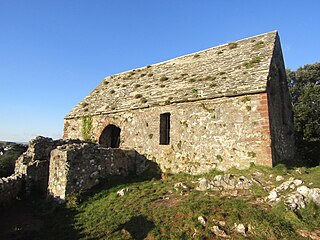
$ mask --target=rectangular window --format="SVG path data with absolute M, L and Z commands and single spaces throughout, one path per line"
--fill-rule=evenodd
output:
M 170 141 L 170 113 L 162 113 L 164 114 L 160 114 L 160 145 L 169 145 Z

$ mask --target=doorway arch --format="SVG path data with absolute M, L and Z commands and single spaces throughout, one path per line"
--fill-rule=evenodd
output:
M 119 148 L 120 142 L 120 135 L 121 129 L 118 127 L 112 124 L 110 124 L 103 130 L 99 138 L 99 144 L 106 147 L 113 148 Z

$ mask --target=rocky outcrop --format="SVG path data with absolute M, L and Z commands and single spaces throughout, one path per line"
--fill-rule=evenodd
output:
M 283 192 L 289 190 L 293 191 L 296 187 L 301 185 L 304 182 L 298 179 L 290 178 L 289 180 L 284 182 L 277 187 L 271 190 L 265 200 L 272 204 L 274 204 L 280 202 L 283 198 Z
M 273 188 L 269 193 L 269 195 L 264 200 L 273 206 L 282 201 L 283 201 L 286 206 L 289 210 L 294 211 L 305 208 L 308 202 L 312 202 L 319 206 L 320 206 L 320 188 L 310 188 L 302 184 L 304 184 L 303 180 L 291 178 L 281 184 L 277 187 Z M 280 181 L 284 179 L 279 180 L 279 175 L 276 179 L 276 181 Z
M 285 204 L 290 210 L 294 211 L 298 209 L 305 208 L 308 202 L 312 202 L 319 206 L 320 206 L 320 188 L 309 188 L 305 186 L 301 186 L 297 188 L 297 190 L 287 195 L 285 199 Z
M 205 178 L 200 178 L 199 180 L 199 184 L 196 190 L 203 191 L 211 189 L 212 190 L 226 191 L 239 190 L 247 190 L 251 187 L 252 183 L 252 181 L 243 176 L 234 174 L 226 174 L 222 175 L 216 175 L 212 181 L 209 180 Z

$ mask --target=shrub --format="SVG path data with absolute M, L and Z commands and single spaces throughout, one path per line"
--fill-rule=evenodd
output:
M 261 59 L 260 57 L 254 57 L 253 59 L 248 62 L 244 63 L 243 66 L 245 66 L 247 69 L 250 68 L 254 67 L 256 64 L 260 63 Z
M 258 50 L 264 47 L 265 47 L 265 45 L 263 41 L 260 41 L 253 46 L 253 50 L 257 51 Z
M 146 103 L 147 101 L 147 99 L 143 97 L 140 99 L 141 104 L 142 103 Z
M 230 42 L 229 44 L 228 42 L 228 48 L 231 49 L 237 48 L 237 46 L 238 44 L 234 42 Z
M 5 153 L 4 155 L 0 156 L 0 177 L 5 177 L 9 176 L 14 173 L 15 162 L 21 154 L 27 150 L 27 147 L 23 145 L 19 144 L 15 145 L 13 145 L 11 149 L 6 152 Z
M 167 81 L 169 78 L 165 76 L 162 76 L 160 79 L 160 81 Z

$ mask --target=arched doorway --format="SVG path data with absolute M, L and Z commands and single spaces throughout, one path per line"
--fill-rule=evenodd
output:
M 104 146 L 106 147 L 115 148 L 119 148 L 120 142 L 120 135 L 121 129 L 118 127 L 114 125 L 110 124 L 104 129 L 99 139 L 99 144 Z

